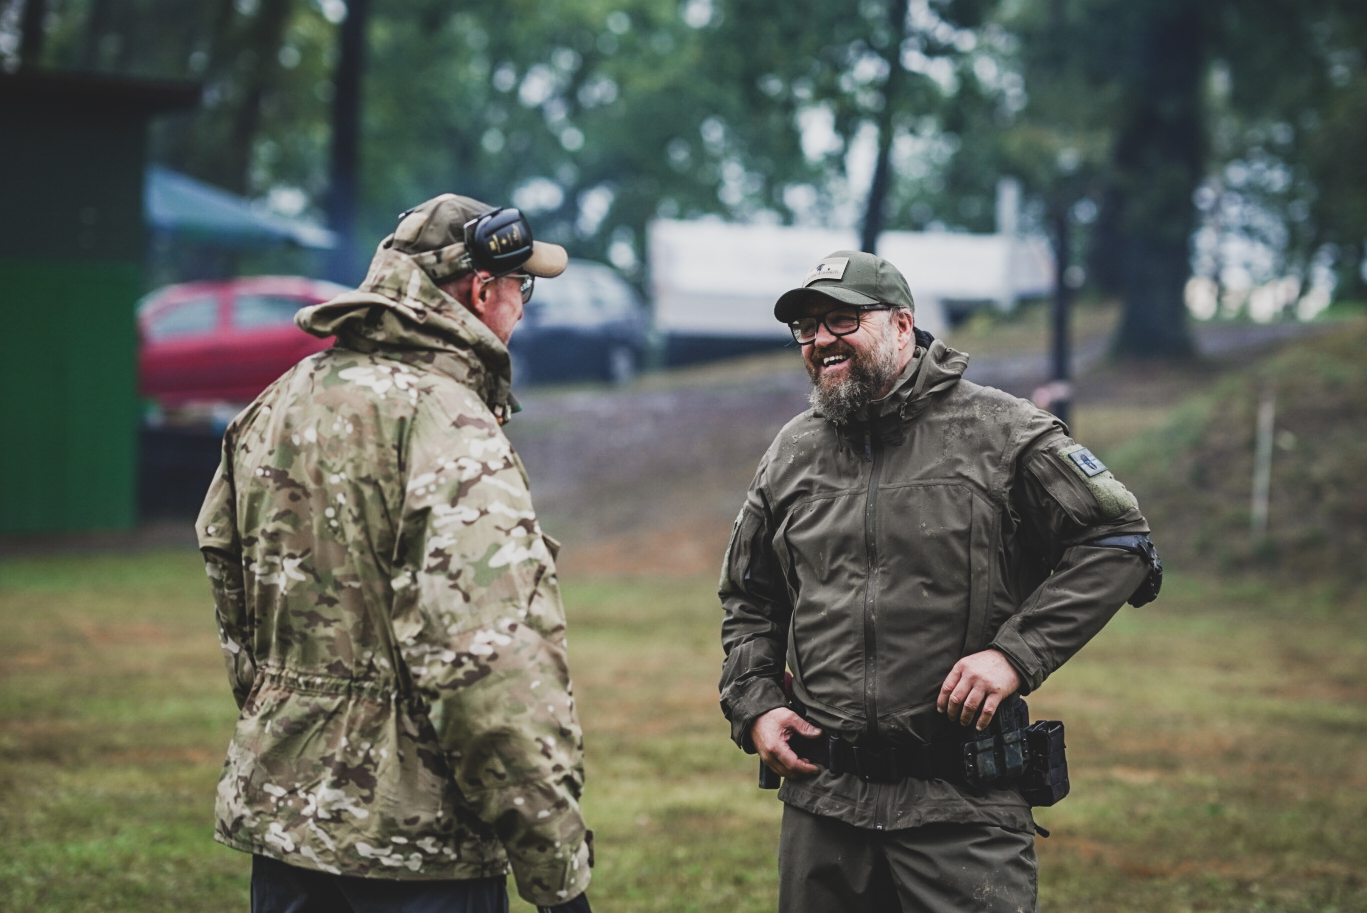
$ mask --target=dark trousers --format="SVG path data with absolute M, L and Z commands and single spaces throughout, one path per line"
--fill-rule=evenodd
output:
M 253 855 L 251 895 L 252 913 L 508 913 L 509 902 L 505 876 L 463 880 L 413 881 L 340 876 L 292 866 L 261 855 Z
M 1037 864 L 1034 848 L 1034 835 L 986 825 L 938 824 L 892 831 L 862 829 L 785 805 L 779 851 L 780 913 L 1034 913 L 1037 909 Z

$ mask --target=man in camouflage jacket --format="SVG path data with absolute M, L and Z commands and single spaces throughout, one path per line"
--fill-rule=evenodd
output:
M 780 850 L 780 910 L 833 913 L 850 910 L 1015 911 L 1035 909 L 1034 824 L 1028 804 L 1012 783 L 970 787 L 963 762 L 965 741 L 1000 732 L 1013 707 L 1097 633 L 1150 572 L 1149 562 L 1122 546 L 1147 541 L 1148 528 L 1132 495 L 1050 415 L 1017 398 L 961 379 L 968 357 L 914 327 L 912 296 L 905 279 L 892 265 L 870 254 L 841 250 L 817 264 L 802 287 L 780 297 L 774 313 L 792 327 L 813 382 L 812 409 L 789 422 L 763 457 L 735 526 L 721 577 L 724 663 L 719 692 L 735 741 L 785 778 L 778 796 L 785 804 Z M 785 668 L 791 671 L 791 703 L 784 689 Z
M 555 277 L 566 267 L 564 249 L 536 241 L 516 274 L 496 276 L 473 266 L 462 226 L 492 208 L 448 193 L 412 210 L 380 246 L 360 289 L 300 312 L 296 323 L 315 336 L 337 336 L 333 347 L 300 361 L 236 418 L 225 434 L 222 463 L 197 522 L 232 690 L 241 711 L 218 789 L 216 838 L 254 855 L 253 909 L 295 909 L 288 894 L 307 894 L 318 909 L 342 909 L 377 895 L 397 910 L 413 892 L 452 891 L 458 897 L 507 909 L 504 876 L 511 866 L 521 897 L 539 906 L 586 910 L 592 843 L 578 807 L 583 783 L 582 738 L 566 662 L 565 622 L 554 562 L 555 544 L 538 525 L 523 465 L 499 427 L 511 409 L 508 340 L 534 276 Z

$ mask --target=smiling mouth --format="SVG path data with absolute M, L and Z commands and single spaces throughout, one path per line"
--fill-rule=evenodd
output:
M 820 363 L 823 368 L 829 368 L 843 363 L 849 360 L 850 355 L 828 355 L 821 359 Z

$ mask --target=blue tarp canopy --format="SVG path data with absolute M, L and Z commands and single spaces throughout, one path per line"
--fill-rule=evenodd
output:
M 155 233 L 210 243 L 220 247 L 241 248 L 258 248 L 284 244 L 292 244 L 311 249 L 331 249 L 337 244 L 334 233 L 310 222 L 286 218 L 263 211 L 249 200 L 159 165 L 149 165 L 147 172 L 144 194 L 145 215 L 148 226 Z

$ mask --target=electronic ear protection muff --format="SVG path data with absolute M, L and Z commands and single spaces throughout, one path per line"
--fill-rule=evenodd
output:
M 533 250 L 533 239 L 529 224 L 517 208 L 499 208 L 483 214 L 464 224 L 464 240 L 467 257 L 474 268 L 499 276 L 515 271 L 531 257 Z

